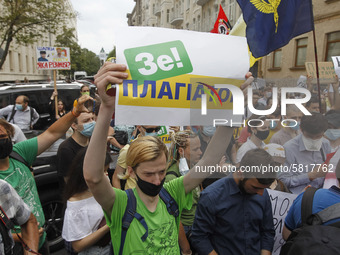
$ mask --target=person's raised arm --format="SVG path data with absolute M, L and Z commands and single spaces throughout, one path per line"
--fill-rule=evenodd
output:
M 47 149 L 55 142 L 60 138 L 63 137 L 75 119 L 77 117 L 83 112 L 88 112 L 88 110 L 84 105 L 85 102 L 91 99 L 92 100 L 91 96 L 85 95 L 81 97 L 80 97 L 77 102 L 73 108 L 73 110 L 52 124 L 47 130 L 37 137 L 38 141 L 38 155 L 45 151 Z
M 124 78 L 127 78 L 127 73 L 124 72 L 127 66 L 115 64 L 110 62 L 106 62 L 101 69 L 100 69 L 95 77 L 95 84 L 98 90 L 98 93 L 102 100 L 95 128 L 93 133 L 85 156 L 84 165 L 84 177 L 89 188 L 97 201 L 102 207 L 107 214 L 111 214 L 112 207 L 115 199 L 115 193 L 108 179 L 105 175 L 103 170 L 104 166 L 107 144 L 107 135 L 115 105 L 115 97 L 112 97 L 106 94 L 106 88 L 109 83 L 114 84 L 118 84 L 122 83 Z
M 332 109 L 339 110 L 340 110 L 340 102 L 339 85 L 339 77 L 336 75 L 334 78 L 334 80 L 331 85 L 333 87 L 334 95 L 334 105 L 332 105 Z
M 189 173 L 184 176 L 183 182 L 186 194 L 188 193 L 196 187 L 206 179 L 211 174 L 207 171 L 205 172 L 195 173 L 195 169 L 199 169 L 204 166 L 216 166 L 224 154 L 230 142 L 231 138 L 233 134 L 233 128 L 224 126 L 218 126 L 214 135 L 209 143 L 207 148 L 203 156 L 199 162 L 189 171 Z M 246 93 L 248 86 L 252 83 L 253 79 L 252 75 L 250 72 L 246 74 L 246 81 L 242 86 L 241 84 L 241 89 Z

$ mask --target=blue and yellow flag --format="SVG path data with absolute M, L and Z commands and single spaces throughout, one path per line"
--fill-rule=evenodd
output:
M 237 0 L 242 10 L 244 20 L 247 25 L 246 32 L 247 39 L 250 50 L 255 58 L 262 57 L 279 48 L 280 48 L 289 43 L 291 39 L 299 35 L 310 31 L 314 29 L 314 24 L 311 0 Z

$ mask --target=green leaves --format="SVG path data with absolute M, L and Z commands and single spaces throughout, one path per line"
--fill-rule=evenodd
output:
M 62 46 L 70 48 L 71 66 L 71 71 L 61 71 L 59 72 L 67 76 L 74 76 L 70 74 L 72 74 L 76 71 L 86 71 L 89 76 L 96 74 L 100 67 L 100 61 L 96 54 L 89 50 L 85 48 L 82 49 L 78 44 L 76 40 L 75 31 L 74 29 L 69 29 L 63 26 L 62 33 L 56 37 L 56 46 Z
M 3 4 L 0 17 L 0 47 L 5 51 L 0 61 L 0 70 L 6 59 L 10 45 L 14 41 L 19 45 L 27 45 L 36 42 L 42 38 L 48 38 L 49 34 L 56 34 L 62 26 L 75 17 L 75 15 L 69 11 L 68 2 L 63 0 L 49 0 L 45 1 L 37 0 L 3 0 Z

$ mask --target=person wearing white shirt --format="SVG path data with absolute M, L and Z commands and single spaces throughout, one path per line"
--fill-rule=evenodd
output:
M 0 118 L 7 116 L 7 121 L 13 124 L 15 124 L 19 126 L 21 130 L 28 130 L 32 129 L 34 124 L 38 121 L 39 117 L 39 115 L 34 108 L 28 106 L 29 100 L 28 96 L 21 95 L 16 98 L 15 105 L 8 105 L 8 106 L 1 109 L 0 110 Z

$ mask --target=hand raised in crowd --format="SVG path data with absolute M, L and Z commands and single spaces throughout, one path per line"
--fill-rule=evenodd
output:
M 340 82 L 339 81 L 339 77 L 336 75 L 335 74 L 333 81 L 332 80 L 331 84 L 333 87 L 334 92 L 338 91 Z
M 79 116 L 82 112 L 89 112 L 89 110 L 85 105 L 86 102 L 90 100 L 94 101 L 94 99 L 88 95 L 82 95 L 82 96 L 74 101 L 73 109 L 72 111 L 75 116 Z
M 128 77 L 128 73 L 125 72 L 127 68 L 125 65 L 117 64 L 109 62 L 105 62 L 104 64 L 95 76 L 95 80 L 94 82 L 98 90 L 98 93 L 101 98 L 102 102 L 101 105 L 105 106 L 114 107 L 115 103 L 115 97 L 112 97 L 106 94 L 106 88 L 108 84 L 119 84 L 123 82 L 123 79 L 125 79 Z
M 57 90 L 54 90 L 52 94 L 50 99 L 53 100 L 54 100 L 54 99 L 58 94 Z
M 241 91 L 242 90 L 245 97 L 246 98 L 248 90 L 248 88 L 254 80 L 254 77 L 253 77 L 251 72 L 247 72 L 245 76 L 246 81 L 240 86 Z
M 328 164 L 316 164 L 316 165 L 312 170 L 312 171 L 308 173 L 308 176 L 311 181 L 317 178 L 324 177 L 325 177 L 328 172 Z

